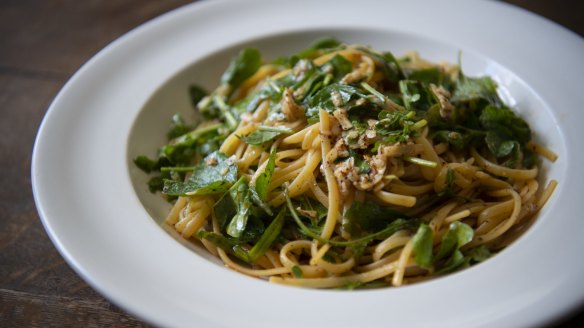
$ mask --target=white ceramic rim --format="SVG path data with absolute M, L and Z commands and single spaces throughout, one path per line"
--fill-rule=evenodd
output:
M 224 326 L 291 327 L 344 326 L 379 327 L 389 324 L 406 324 L 418 326 L 535 326 L 554 319 L 579 305 L 584 300 L 584 284 L 580 283 L 584 268 L 579 251 L 584 247 L 584 240 L 578 236 L 584 225 L 578 217 L 576 207 L 584 176 L 576 171 L 584 162 L 584 156 L 578 142 L 584 135 L 578 124 L 584 121 L 584 113 L 577 110 L 584 100 L 581 56 L 584 52 L 582 39 L 555 24 L 522 10 L 496 2 L 455 0 L 449 1 L 388 1 L 381 4 L 374 0 L 346 1 L 279 1 L 256 0 L 247 2 L 217 1 L 196 3 L 166 14 L 128 33 L 97 54 L 70 79 L 51 105 L 42 123 L 35 144 L 32 163 L 32 179 L 35 201 L 44 226 L 57 249 L 82 278 L 115 303 L 146 320 L 162 326 Z M 136 197 L 128 177 L 124 140 L 140 108 L 158 86 L 197 58 L 245 40 L 294 31 L 336 28 L 386 29 L 424 36 L 483 54 L 520 76 L 552 110 L 563 135 L 566 166 L 565 179 L 555 193 L 553 205 L 554 220 L 545 220 L 511 248 L 481 266 L 426 283 L 401 288 L 352 292 L 308 290 L 268 284 L 212 265 L 180 246 L 151 220 L 143 220 L 146 213 Z M 367 18 L 354 14 L 365 8 Z M 229 22 L 237 22 L 242 28 L 235 30 Z

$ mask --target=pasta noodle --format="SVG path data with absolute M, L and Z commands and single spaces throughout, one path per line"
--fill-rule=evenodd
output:
M 278 62 L 261 65 L 255 49 L 242 51 L 222 77 L 220 86 L 210 94 L 196 98 L 197 109 L 208 119 L 191 131 L 178 122 L 173 128 L 184 127 L 161 151 L 158 160 L 136 159 L 137 166 L 161 173 L 151 181 L 151 187 L 160 189 L 174 204 L 165 221 L 184 237 L 198 239 L 207 250 L 221 259 L 227 267 L 247 275 L 266 278 L 271 282 L 312 288 L 350 288 L 396 286 L 425 280 L 481 262 L 507 245 L 531 224 L 535 215 L 551 196 L 558 183 L 552 179 L 542 191 L 537 161 L 538 155 L 554 162 L 558 157 L 551 150 L 532 141 L 529 126 L 498 98 L 493 81 L 489 77 L 473 78 L 465 76 L 457 65 L 431 63 L 412 53 L 397 59 L 388 52 L 379 52 L 364 46 L 343 44 L 333 39 L 324 39 L 297 55 Z

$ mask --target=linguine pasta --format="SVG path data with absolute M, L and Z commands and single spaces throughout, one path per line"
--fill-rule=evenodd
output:
M 265 278 L 271 282 L 313 288 L 350 288 L 399 286 L 446 274 L 479 263 L 505 247 L 530 226 L 535 215 L 548 200 L 558 182 L 553 180 L 542 186 L 538 165 L 540 156 L 553 162 L 557 157 L 552 151 L 534 142 L 528 125 L 508 108 L 497 95 L 495 83 L 488 77 L 474 78 L 465 76 L 457 65 L 429 63 L 413 52 L 397 59 L 388 52 L 380 52 L 364 46 L 343 44 L 333 39 L 322 39 L 301 53 L 266 64 L 255 49 L 244 49 L 231 63 L 216 90 L 209 94 L 194 85 L 191 90 L 195 107 L 206 120 L 191 128 L 178 117 L 174 118 L 169 144 L 161 148 L 158 159 L 136 158 L 136 164 L 147 171 L 158 172 L 149 184 L 152 190 L 160 190 L 174 204 L 165 221 L 184 237 L 200 244 L 223 261 L 227 267 L 247 275 Z

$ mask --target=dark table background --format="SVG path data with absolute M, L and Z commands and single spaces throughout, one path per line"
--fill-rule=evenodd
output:
M 125 0 L 121 1 L 77 0 L 0 0 L 0 305 L 0 327 L 148 327 L 148 325 L 107 301 L 79 278 L 73 270 L 67 265 L 51 243 L 40 222 L 32 197 L 30 174 L 30 164 L 34 139 L 41 120 L 51 101 L 71 75 L 86 61 L 104 46 L 133 28 L 161 14 L 190 2 L 186 0 Z M 510 0 L 506 1 L 546 17 L 582 36 L 584 32 L 584 1 L 576 0 Z M 559 322 L 560 326 L 575 327 L 584 322 L 584 309 Z

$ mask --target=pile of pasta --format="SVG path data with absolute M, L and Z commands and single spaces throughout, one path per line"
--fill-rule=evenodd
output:
M 413 52 L 397 60 L 366 47 L 354 45 L 338 45 L 320 50 L 291 64 L 263 64 L 225 98 L 225 106 L 234 106 L 272 83 L 281 91 L 277 102 L 267 97 L 260 99 L 256 107 L 237 118 L 237 124 L 223 140 L 218 150 L 237 165 L 237 175 L 253 187 L 270 164 L 269 159 L 273 154 L 273 169 L 267 187 L 265 203 L 274 212 L 265 225 L 279 212 L 285 212 L 282 231 L 253 263 L 247 263 L 236 256 L 229 247 L 215 239 L 201 238 L 200 230 L 227 237 L 214 212 L 222 194 L 179 195 L 165 221 L 185 238 L 192 239 L 222 260 L 227 267 L 250 276 L 261 277 L 275 283 L 318 288 L 349 288 L 403 285 L 432 278 L 476 263 L 507 246 L 531 225 L 534 217 L 550 197 L 558 182 L 551 180 L 543 187 L 538 166 L 523 167 L 521 150 L 554 161 L 556 154 L 531 140 L 522 144 L 506 145 L 515 150 L 501 157 L 507 160 L 518 153 L 520 158 L 510 165 L 488 151 L 484 143 L 469 142 L 464 148 L 456 147 L 457 130 L 450 131 L 447 139 L 438 137 L 437 131 L 415 106 L 422 94 L 407 94 L 399 84 L 388 82 L 388 68 L 397 68 L 402 80 L 415 79 L 413 72 L 438 72 L 450 83 L 446 86 L 422 81 L 412 85 L 425 87 L 441 120 L 448 121 L 457 109 L 454 100 L 456 84 L 461 75 L 457 65 L 429 63 Z M 297 88 L 276 83 L 292 76 L 297 78 L 312 66 L 325 71 L 333 59 L 350 63 L 350 70 L 340 77 L 331 69 L 328 84 L 351 85 L 367 95 L 363 101 L 331 90 L 327 105 L 314 108 L 310 117 L 305 93 L 302 101 Z M 374 108 L 388 113 L 403 112 L 401 127 L 410 120 L 407 133 L 400 130 L 402 139 L 385 142 L 379 131 L 380 119 L 369 115 L 360 122 L 351 121 L 349 105 L 359 106 L 372 102 Z M 355 220 L 361 220 L 360 210 L 368 211 L 367 203 L 393 214 L 385 223 L 387 227 L 399 217 L 404 224 L 393 229 L 371 228 L 366 221 L 356 230 L 347 213 Z M 243 137 L 257 132 L 262 125 L 287 131 L 260 145 L 247 143 Z M 237 245 L 248 252 L 254 245 L 253 240 Z M 391 96 L 392 92 L 405 95 L 402 100 Z M 349 132 L 356 129 L 358 122 L 362 129 L 351 136 Z M 311 208 L 303 207 L 303 203 L 317 204 Z M 471 108 L 476 101 L 467 103 Z

